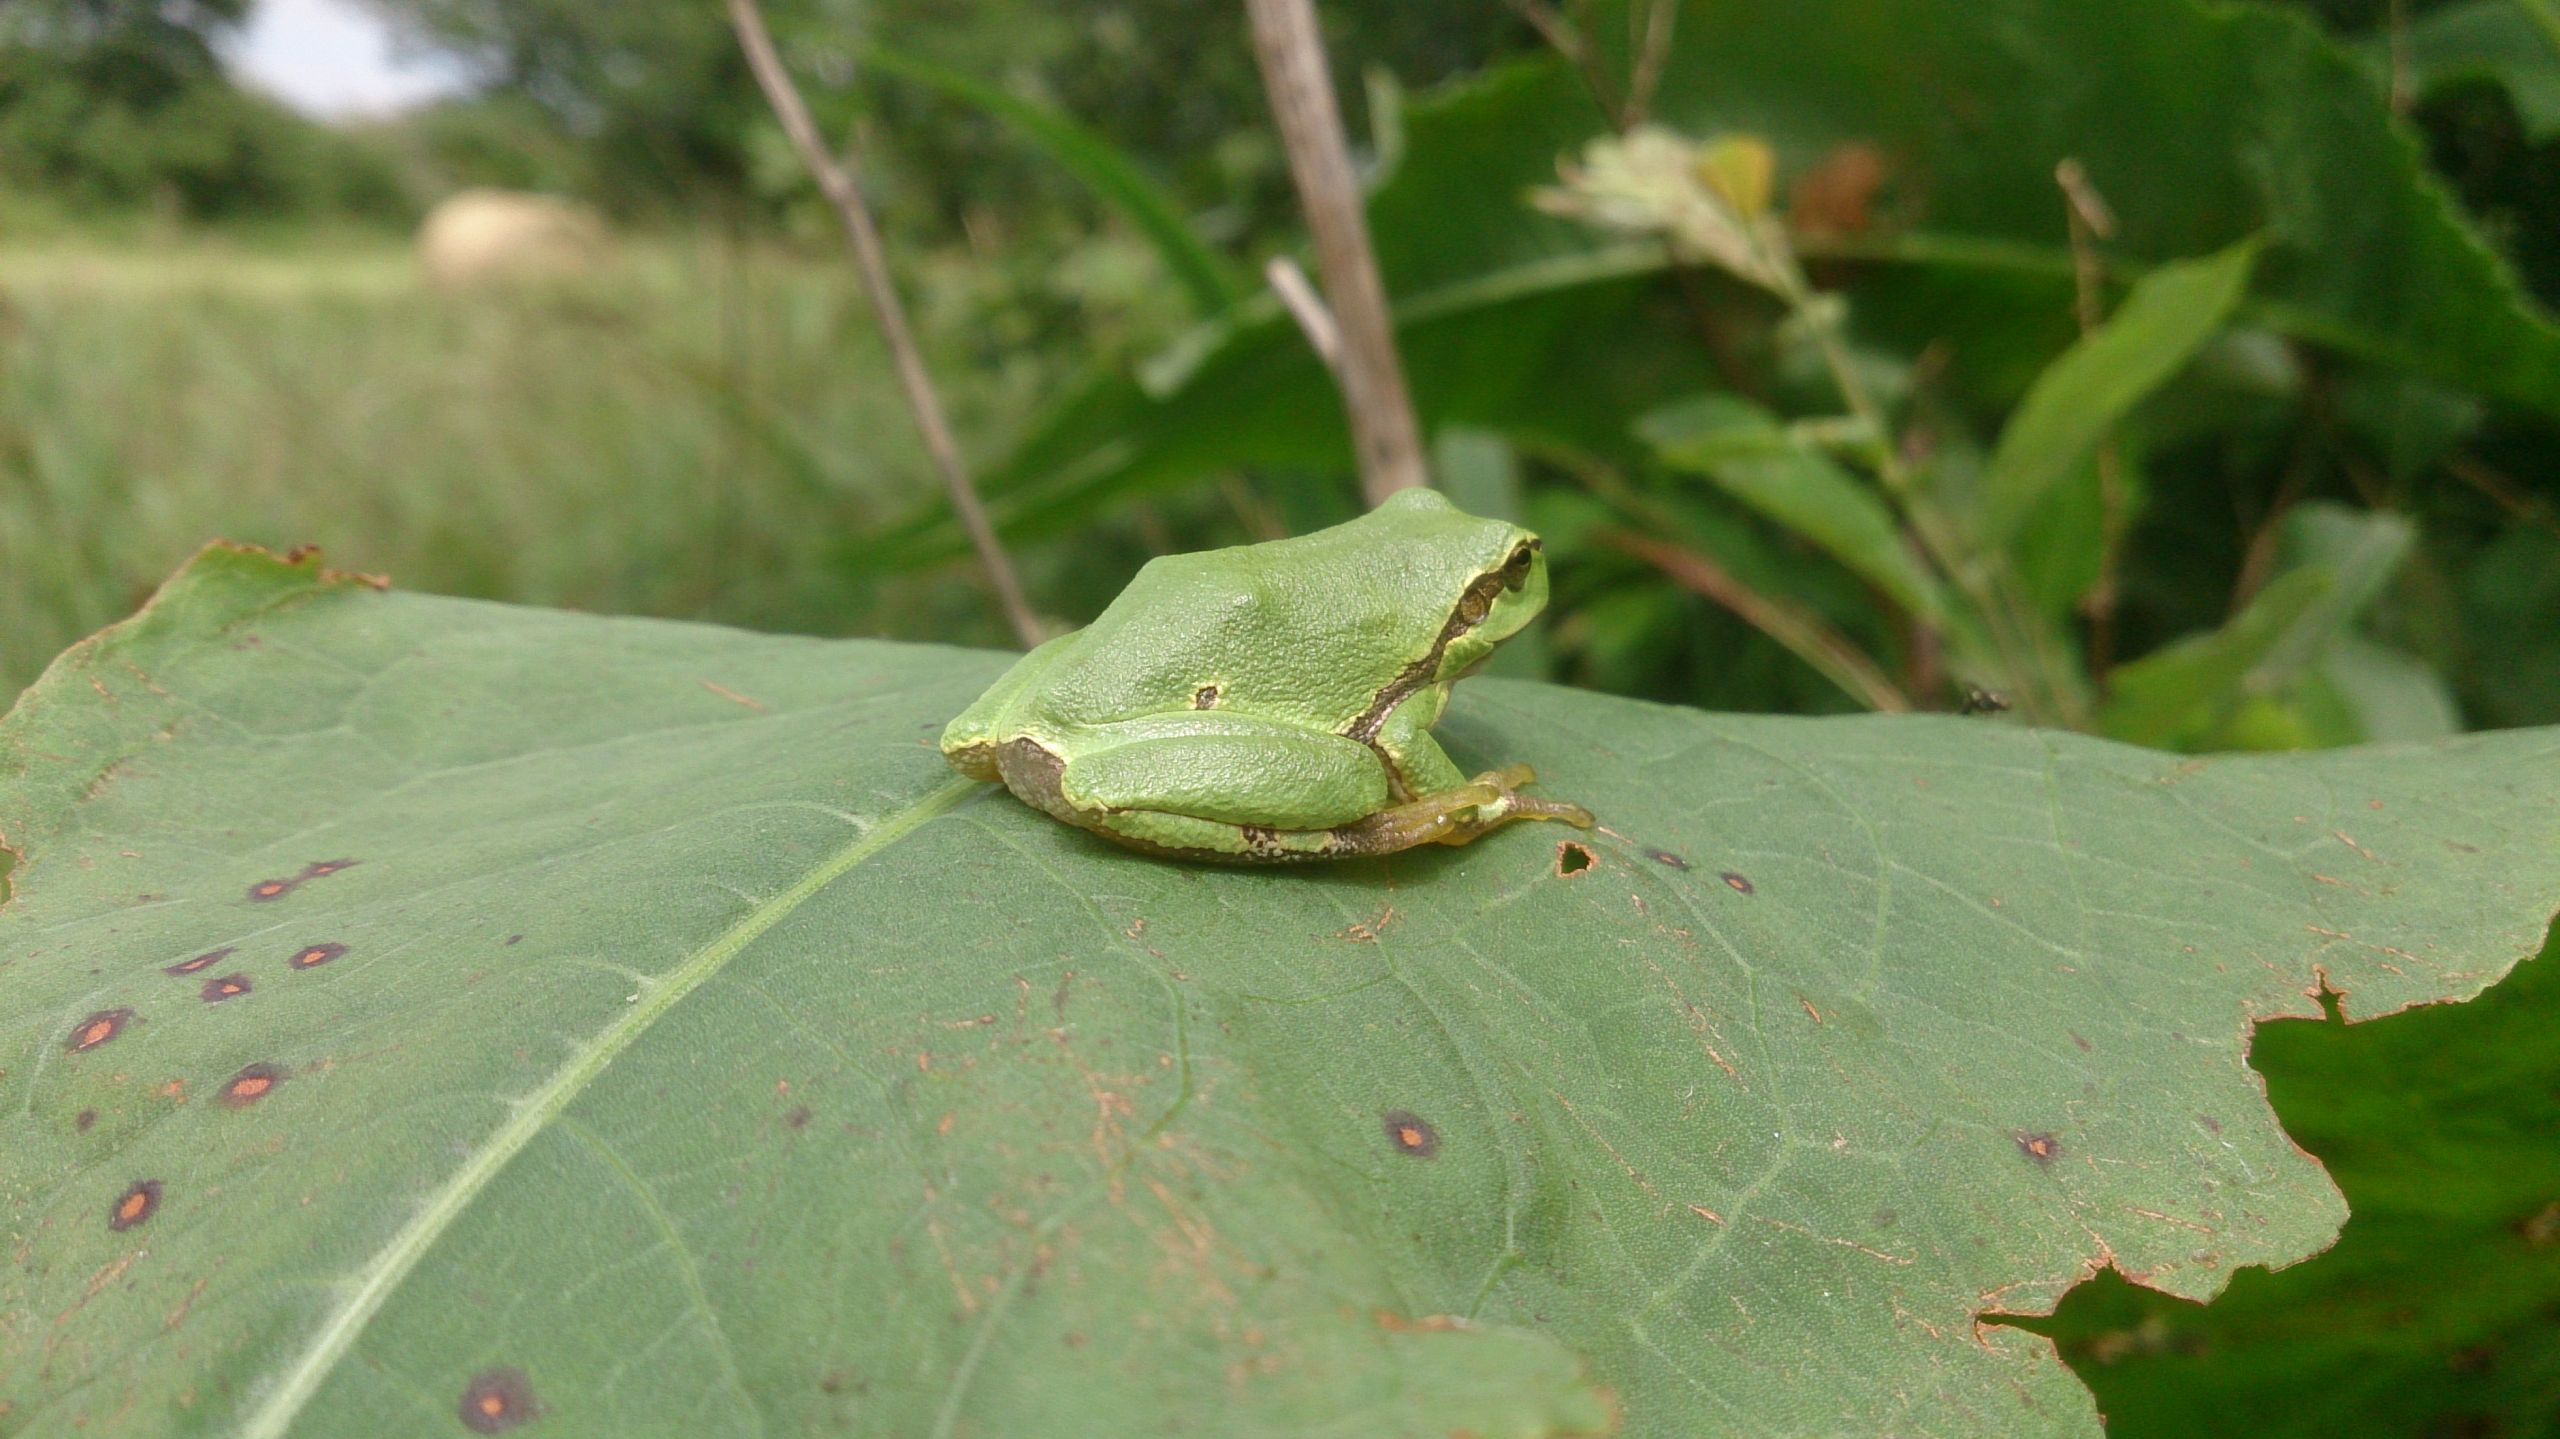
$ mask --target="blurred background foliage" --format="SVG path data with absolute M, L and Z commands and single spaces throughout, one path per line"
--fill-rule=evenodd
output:
M 1323 9 L 1415 392 L 1444 487 L 1547 534 L 1556 590 L 1549 622 L 1502 653 L 1508 671 L 1716 709 L 1988 709 L 2173 749 L 2283 748 L 2560 720 L 2560 0 L 1324 0 Z M 207 538 L 301 544 L 425 590 L 794 630 L 1004 643 L 914 441 L 828 216 L 757 98 L 717 6 L 690 0 L 363 0 L 465 83 L 399 114 L 324 123 L 244 86 L 227 63 L 258 0 L 8 0 L 0 6 L 0 695 L 137 600 Z M 933 363 L 1038 604 L 1064 623 L 1088 619 L 1150 554 L 1308 530 L 1358 509 L 1331 384 L 1258 276 L 1302 241 L 1236 5 L 1177 0 L 772 0 L 774 28 L 826 125 L 859 148 Z M 2521 1157 L 2554 1102 L 2547 983 L 2347 1040 L 2271 1031 L 2258 1054 L 2278 1101 L 2358 1204 L 2354 1266 L 2244 1278 L 2232 1305 L 2201 1311 L 2093 1284 L 2050 1323 L 2126 1432 L 2372 1433 L 2560 1433 L 2560 1309 L 2548 1298 L 2560 1179 Z M 596 206 L 616 235 L 584 272 L 534 286 L 443 292 L 423 283 L 408 237 L 437 200 L 472 185 L 546 191 Z M 2504 1121 L 2452 1056 L 2514 1051 Z M 2274 1355 L 2269 1315 L 2320 1313 Z

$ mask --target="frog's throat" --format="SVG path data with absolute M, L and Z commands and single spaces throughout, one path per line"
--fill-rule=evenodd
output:
M 1417 691 L 1437 679 L 1450 643 L 1482 624 L 1491 611 L 1493 597 L 1504 589 L 1517 589 L 1523 581 L 1498 568 L 1475 577 L 1464 593 L 1479 600 L 1473 618 L 1468 617 L 1466 604 L 1457 605 L 1425 654 L 1408 663 L 1376 696 L 1340 733 L 1375 750 L 1377 736 L 1390 712 Z

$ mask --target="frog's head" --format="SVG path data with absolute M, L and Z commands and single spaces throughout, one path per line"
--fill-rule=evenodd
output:
M 1520 631 L 1544 608 L 1549 592 L 1539 537 L 1518 525 L 1466 515 L 1433 490 L 1417 488 L 1397 492 L 1372 514 L 1416 569 L 1433 577 L 1431 582 L 1444 597 L 1442 645 L 1434 680 L 1455 679 L 1482 663 L 1501 643 Z

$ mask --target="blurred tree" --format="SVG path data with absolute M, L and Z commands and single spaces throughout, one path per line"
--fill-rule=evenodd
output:
M 197 218 L 283 213 L 405 213 L 406 201 L 387 164 L 365 147 L 230 83 L 217 54 L 218 41 L 246 18 L 251 0 L 10 0 L 0 11 L 0 181 L 80 207 L 157 206 Z
M 763 108 L 718 5 L 647 0 L 601 5 L 585 0 L 368 0 L 410 42 L 450 52 L 473 70 L 495 102 L 531 101 L 558 132 L 587 150 L 589 180 L 599 197 L 626 209 L 705 206 L 744 197 L 748 173 L 743 137 Z M 799 0 L 776 7 L 796 19 L 809 8 Z M 529 118 L 520 112 L 504 117 L 515 125 Z
M 918 90 L 859 76 L 862 47 L 876 41 L 994 82 L 1072 115 L 1155 166 L 1196 206 L 1225 206 L 1212 229 L 1231 241 L 1285 211 L 1285 184 L 1260 135 L 1262 100 L 1239 7 L 1182 0 L 773 0 L 766 11 L 788 59 L 819 94 L 858 95 L 897 137 L 894 156 L 881 157 L 903 204 L 936 206 L 945 225 L 998 216 L 1012 221 L 1081 201 L 1072 184 L 993 125 Z M 689 208 L 708 200 L 770 199 L 773 186 L 757 150 L 766 118 L 718 6 L 652 0 L 598 6 L 586 0 L 365 0 L 412 42 L 452 52 L 479 72 L 488 94 L 530 97 L 560 129 L 592 146 L 596 197 L 623 208 Z M 1347 0 L 1327 7 L 1346 93 L 1357 97 L 1364 69 L 1382 64 L 1408 84 L 1429 84 L 1535 42 L 1515 11 L 1475 0 Z

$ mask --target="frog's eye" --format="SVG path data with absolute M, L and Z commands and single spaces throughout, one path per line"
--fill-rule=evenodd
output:
M 1521 544 L 1513 551 L 1506 563 L 1506 570 L 1517 572 L 1525 571 L 1533 561 L 1539 548 L 1539 541 L 1532 539 Z

